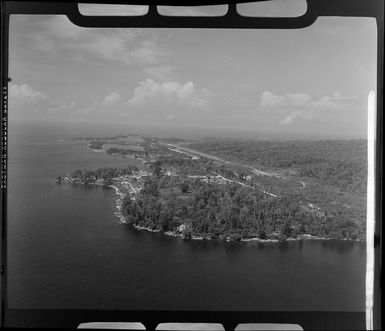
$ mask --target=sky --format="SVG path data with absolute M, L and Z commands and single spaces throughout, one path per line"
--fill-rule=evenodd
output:
M 288 30 L 172 29 L 119 29 L 83 28 L 75 26 L 64 16 L 17 15 L 11 17 L 9 49 L 10 53 L 9 118 L 13 120 L 34 120 L 52 122 L 111 122 L 153 126 L 226 129 L 254 132 L 256 137 L 264 137 L 276 133 L 331 138 L 365 138 L 367 122 L 367 99 L 369 92 L 376 89 L 376 25 L 374 20 L 367 18 L 320 18 L 309 28 Z M 93 7 L 93 14 L 105 12 L 106 8 L 99 6 Z M 141 9 L 131 7 L 134 13 L 141 13 Z M 172 9 L 166 8 L 166 14 L 173 14 Z M 266 12 L 273 10 L 265 5 Z M 206 13 L 197 9 L 194 13 Z M 242 11 L 247 13 L 247 6 Z

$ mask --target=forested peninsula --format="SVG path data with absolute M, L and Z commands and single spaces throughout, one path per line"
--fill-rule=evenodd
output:
M 137 228 L 190 239 L 220 239 L 230 241 L 280 241 L 315 238 L 322 239 L 365 240 L 366 140 L 312 141 L 308 142 L 234 141 L 214 139 L 188 142 L 175 139 L 165 139 L 154 137 L 140 137 L 141 141 L 130 147 L 120 135 L 115 141 L 112 137 L 90 141 L 90 146 L 100 149 L 107 145 L 106 154 L 124 157 L 128 160 L 134 156 L 141 163 L 140 167 L 129 165 L 123 169 L 102 168 L 94 170 L 80 169 L 60 178 L 59 182 L 87 184 L 101 184 L 113 186 L 119 195 L 117 206 L 122 221 Z

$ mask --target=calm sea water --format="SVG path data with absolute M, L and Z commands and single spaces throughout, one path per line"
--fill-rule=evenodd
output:
M 363 311 L 365 307 L 365 243 L 334 241 L 301 241 L 276 244 L 246 243 L 228 243 L 217 241 L 189 241 L 133 229 L 123 224 L 114 216 L 116 194 L 110 188 L 63 185 L 56 184 L 55 177 L 79 168 L 115 167 L 127 165 L 127 160 L 87 150 L 84 143 L 61 143 L 60 138 L 83 135 L 110 135 L 124 132 L 120 128 L 113 132 L 112 128 L 83 127 L 58 124 L 23 124 L 10 122 L 8 237 L 8 303 L 11 308 L 136 309 L 219 310 L 316 310 Z

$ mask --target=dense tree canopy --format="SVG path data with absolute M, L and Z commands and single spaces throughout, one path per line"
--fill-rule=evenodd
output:
M 332 215 L 328 216 L 301 208 L 294 197 L 274 198 L 260 191 L 234 184 L 220 184 L 208 183 L 183 177 L 165 177 L 148 177 L 141 192 L 133 199 L 129 196 L 124 197 L 122 212 L 129 223 L 162 231 L 177 231 L 179 226 L 183 224 L 185 227 L 184 232 L 187 237 L 193 235 L 214 238 L 229 238 L 235 240 L 254 237 L 284 240 L 302 234 L 309 234 L 322 237 L 343 239 L 344 238 L 355 239 L 364 237 L 365 229 L 341 215 Z
M 296 171 L 299 176 L 316 178 L 326 182 L 330 185 L 337 187 L 344 191 L 352 193 L 365 193 L 366 189 L 367 159 L 366 161 L 367 140 L 333 140 L 311 141 L 245 141 L 211 140 L 189 145 L 190 147 L 204 152 L 212 154 L 231 160 L 242 161 L 248 164 L 256 166 L 260 166 L 271 169 L 292 169 Z
M 164 232 L 182 233 L 186 239 L 195 236 L 233 240 L 252 238 L 284 240 L 306 234 L 320 237 L 340 239 L 365 239 L 366 173 L 366 140 L 284 141 L 239 141 L 211 139 L 188 145 L 193 149 L 214 155 L 232 162 L 226 162 L 219 159 L 202 156 L 193 156 L 183 150 L 160 143 L 161 139 L 154 137 L 142 137 L 141 150 L 132 149 L 123 145 L 108 149 L 105 153 L 127 155 L 139 152 L 144 167 L 152 172 L 132 183 L 137 189 L 125 189 L 127 193 L 122 202 L 122 213 L 128 223 Z M 74 183 L 89 183 L 101 179 L 103 183 L 119 185 L 119 176 L 128 175 L 139 169 L 129 164 L 127 168 L 101 168 L 94 170 L 77 169 L 70 174 Z M 95 148 L 102 147 L 105 139 L 93 139 L 90 144 Z M 176 143 L 181 141 L 173 138 L 163 141 Z M 252 167 L 266 170 L 269 174 L 258 171 Z

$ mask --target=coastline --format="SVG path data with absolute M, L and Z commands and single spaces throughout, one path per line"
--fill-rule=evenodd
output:
M 90 148 L 88 145 L 87 149 L 93 152 L 100 153 L 104 153 L 106 152 L 102 149 L 96 149 Z
M 258 237 L 246 238 L 242 238 L 238 240 L 234 240 L 230 239 L 230 236 L 225 237 L 213 238 L 206 236 L 192 235 L 187 239 L 183 233 L 173 231 L 169 231 L 163 232 L 159 229 L 153 229 L 146 227 L 138 225 L 132 225 L 133 229 L 140 231 L 142 230 L 155 233 L 160 233 L 167 236 L 174 237 L 179 237 L 184 239 L 195 240 L 219 240 L 227 242 L 249 242 L 272 243 L 276 243 L 289 241 L 312 240 L 337 240 L 344 241 L 365 242 L 365 240 L 344 238 L 343 239 L 331 238 L 316 236 L 309 234 L 302 234 L 295 237 L 290 237 L 283 241 L 276 239 L 262 239 Z M 87 185 L 107 186 L 114 189 L 115 193 L 118 197 L 115 201 L 115 206 L 116 210 L 113 214 L 117 217 L 122 224 L 129 224 L 126 220 L 122 213 L 122 204 L 125 193 L 121 192 L 118 186 L 112 184 L 108 185 L 96 183 L 87 183 Z
M 112 153 L 114 154 L 110 154 L 111 156 L 118 157 L 134 159 L 136 159 L 135 157 L 131 155 L 126 155 L 116 154 Z M 94 149 L 88 146 L 87 145 L 87 149 L 93 152 L 98 153 L 102 153 L 107 154 L 105 150 L 103 149 Z
M 285 241 L 281 241 L 277 239 L 262 239 L 257 237 L 249 238 L 241 238 L 238 242 L 250 242 L 273 243 L 277 243 L 282 242 L 289 241 L 312 240 L 336 240 L 347 241 L 364 242 L 364 240 L 343 238 L 344 239 L 337 239 L 318 236 L 314 236 L 310 234 L 302 234 L 295 238 L 291 237 L 287 238 Z M 113 188 L 115 192 L 118 197 L 115 204 L 117 211 L 113 214 L 119 218 L 121 223 L 125 224 L 129 224 L 124 217 L 121 212 L 122 206 L 122 201 L 125 195 L 125 194 L 121 192 L 117 186 L 113 185 L 108 185 L 108 187 Z M 160 229 L 152 229 L 147 227 L 136 225 L 132 225 L 133 228 L 138 231 L 146 231 L 154 233 L 160 233 L 166 236 L 175 237 L 185 238 L 183 233 L 179 233 L 174 231 L 167 231 L 162 233 Z M 192 235 L 188 240 L 213 240 L 213 238 L 208 237 L 204 236 L 200 236 Z M 232 240 L 228 237 L 223 238 L 215 238 L 215 239 L 227 242 L 236 242 L 238 241 Z
M 136 185 L 132 186 L 130 179 L 124 179 L 119 176 L 108 182 L 110 185 L 105 185 L 114 189 L 118 197 L 115 202 L 116 210 L 113 212 L 114 216 L 118 217 L 121 223 L 132 225 L 132 222 L 139 223 L 145 226 L 133 226 L 137 230 L 145 230 L 151 232 L 158 232 L 168 236 L 180 237 L 195 240 L 209 240 L 214 239 L 237 242 L 249 242 L 253 241 L 260 242 L 272 243 L 288 241 L 309 240 L 335 240 L 365 242 L 365 230 L 357 227 L 358 230 L 350 230 L 359 224 L 357 222 L 348 228 L 348 232 L 341 230 L 338 223 L 335 230 L 331 225 L 320 226 L 314 222 L 323 217 L 326 221 L 325 213 L 320 211 L 320 207 L 312 203 L 297 201 L 300 207 L 304 209 L 305 213 L 309 212 L 315 213 L 315 221 L 311 220 L 309 224 L 299 230 L 298 218 L 294 219 L 295 223 L 292 230 L 284 235 L 279 222 L 278 224 L 278 230 L 275 231 L 276 226 L 272 227 L 270 225 L 266 228 L 267 236 L 257 231 L 255 225 L 247 231 L 247 226 L 242 226 L 236 229 L 232 226 L 226 227 L 219 236 L 213 224 L 209 234 L 201 231 L 208 231 L 195 226 L 195 218 L 193 218 L 193 225 L 187 225 L 185 219 L 179 220 L 173 227 L 172 231 L 165 231 L 168 227 L 163 227 L 163 220 L 155 220 L 152 222 L 147 218 L 140 221 L 132 219 L 129 215 L 125 220 L 122 204 L 124 196 L 128 194 L 131 199 L 135 200 L 136 193 L 140 191 L 141 187 Z M 170 143 L 166 141 L 162 142 L 162 138 L 155 137 L 151 140 L 157 150 L 161 145 L 167 149 L 160 152 L 155 152 L 150 147 L 150 150 L 155 154 L 151 156 L 153 161 L 158 157 L 173 155 L 171 153 L 166 155 L 166 152 L 175 152 L 187 155 L 190 158 L 199 159 L 199 155 L 203 158 L 221 161 L 223 167 L 224 164 L 245 165 L 231 161 L 227 161 L 215 156 L 194 150 L 188 149 L 190 143 L 185 143 L 183 139 L 174 143 Z M 253 187 L 244 182 L 239 181 L 232 176 L 223 175 L 213 171 L 208 171 L 217 177 L 218 184 L 222 184 L 226 182 L 233 182 L 249 188 L 256 189 L 277 199 L 277 195 L 263 190 L 263 185 L 258 183 Z M 86 148 L 93 152 L 107 154 L 105 149 L 103 149 L 103 141 L 92 141 L 99 138 L 84 138 L 81 142 L 86 144 Z M 271 176 L 283 179 L 287 179 L 276 172 L 268 172 L 246 165 L 246 167 L 251 169 L 253 173 L 260 175 Z M 95 180 L 95 176 L 88 176 L 84 182 L 80 182 L 76 174 L 73 183 L 104 185 L 99 183 L 87 183 L 87 179 Z M 107 153 L 112 156 L 119 156 L 125 158 L 134 158 L 134 156 L 114 153 Z M 303 189 L 309 185 L 303 181 L 299 181 L 299 188 Z M 147 153 L 147 164 L 144 159 L 138 158 L 147 165 L 151 163 L 149 155 Z M 349 214 L 348 218 L 355 222 L 356 217 Z M 117 136 L 104 139 L 118 139 L 122 136 Z M 264 239 L 257 237 L 260 233 Z M 80 175 L 81 181 L 83 181 L 83 175 Z M 208 181 L 209 175 L 204 178 Z M 178 176 L 175 169 L 174 175 Z M 147 214 L 147 208 L 143 212 Z M 333 219 L 334 215 L 328 217 Z M 118 147 L 116 150 L 123 150 Z M 192 235 L 193 228 L 195 235 Z M 234 172 L 237 177 L 238 179 L 238 174 Z M 298 176 L 298 180 L 302 178 Z
M 124 217 L 121 212 L 123 199 L 125 195 L 124 193 L 120 191 L 118 187 L 114 185 L 106 185 L 109 187 L 114 189 L 115 190 L 115 194 L 119 196 L 118 197 L 115 201 L 115 206 L 117 210 L 117 211 L 114 212 L 114 216 L 118 217 L 119 218 L 121 223 L 127 224 L 127 223 Z

